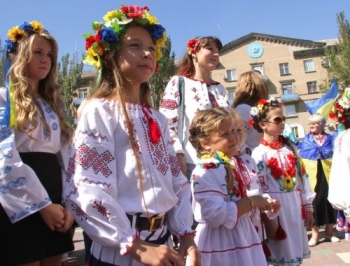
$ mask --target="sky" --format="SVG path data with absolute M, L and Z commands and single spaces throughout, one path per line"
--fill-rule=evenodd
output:
M 241 37 L 253 32 L 307 40 L 320 40 L 338 38 L 337 13 L 344 12 L 346 20 L 350 21 L 350 0 L 263 0 L 173 0 L 135 0 L 131 1 L 103 0 L 12 0 L 0 3 L 0 38 L 3 42 L 7 37 L 7 31 L 14 26 L 19 25 L 26 21 L 38 20 L 58 41 L 59 49 L 59 58 L 68 53 L 72 55 L 76 51 L 80 56 L 85 49 L 84 33 L 93 33 L 91 26 L 91 21 L 103 21 L 103 16 L 108 12 L 119 8 L 121 4 L 132 5 L 149 6 L 151 14 L 157 17 L 159 23 L 165 27 L 172 43 L 172 50 L 177 57 L 182 57 L 186 50 L 186 45 L 188 40 L 195 37 L 212 35 L 218 37 L 224 45 Z

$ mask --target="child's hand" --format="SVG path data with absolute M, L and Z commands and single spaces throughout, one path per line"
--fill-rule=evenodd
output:
M 186 177 L 187 173 L 187 166 L 185 160 L 184 154 L 177 154 L 177 157 L 180 168 L 184 176 L 185 175 Z
M 191 235 L 186 235 L 182 237 L 179 249 L 178 250 L 179 253 L 182 257 L 188 256 L 187 260 L 190 260 L 190 266 L 201 266 L 201 260 L 200 253 L 194 241 L 194 237 Z
M 169 265 L 184 266 L 184 260 L 177 251 L 165 245 L 157 245 L 146 242 L 138 238 L 134 243 L 130 251 L 131 256 L 140 263 L 151 266 L 164 266 Z
M 270 210 L 271 214 L 277 214 L 280 210 L 281 206 L 280 201 L 279 201 L 275 199 L 268 198 L 267 201 L 269 202 L 270 206 L 268 210 L 269 212 Z
M 65 223 L 64 218 L 64 207 L 61 205 L 52 203 L 39 211 L 43 220 L 50 230 L 55 231 L 53 230 L 59 229 L 63 227 Z
M 315 223 L 313 212 L 306 212 L 306 215 L 305 226 L 307 229 L 311 229 L 312 227 Z
M 250 197 L 253 202 L 254 206 L 255 207 L 256 207 L 263 211 L 272 209 L 271 208 L 270 205 L 271 205 L 266 198 L 265 198 L 260 195 L 255 195 Z
M 64 222 L 65 222 L 62 228 L 56 228 L 56 231 L 63 233 L 67 232 L 71 227 L 74 221 L 73 215 L 71 213 L 68 208 L 64 208 Z

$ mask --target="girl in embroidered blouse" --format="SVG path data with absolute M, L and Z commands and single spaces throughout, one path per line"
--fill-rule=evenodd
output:
M 188 140 L 189 135 L 188 129 L 193 118 L 198 110 L 204 110 L 216 107 L 228 107 L 229 105 L 226 96 L 226 91 L 223 85 L 211 79 L 211 71 L 215 70 L 219 61 L 219 53 L 222 47 L 222 42 L 217 38 L 210 35 L 205 37 L 199 37 L 189 40 L 187 44 L 187 50 L 180 63 L 176 71 L 176 76 L 172 77 L 166 86 L 160 107 L 160 111 L 168 120 L 168 125 L 173 144 L 183 173 L 189 178 L 198 160 L 195 150 Z M 180 79 L 183 79 L 183 95 L 181 95 L 180 86 Z M 179 128 L 181 123 L 183 123 L 182 129 Z
M 73 222 L 73 217 L 69 210 L 62 205 L 62 187 L 63 179 L 62 174 L 69 155 L 67 148 L 71 133 L 64 121 L 64 106 L 60 96 L 62 91 L 56 86 L 57 76 L 57 59 L 58 49 L 56 41 L 43 27 L 38 21 L 32 21 L 14 27 L 8 31 L 8 38 L 5 42 L 6 56 L 6 89 L 0 88 L 0 116 L 1 130 L 0 147 L 1 151 L 0 166 L 0 184 L 2 193 L 0 193 L 0 217 L 1 231 L 0 235 L 1 265 L 60 265 L 63 254 L 74 249 L 69 230 Z
M 282 136 L 285 120 L 282 107 L 278 100 L 271 98 L 270 100 L 260 99 L 257 106 L 252 108 L 250 113 L 252 117 L 250 124 L 258 131 L 263 133 L 263 137 L 260 141 L 260 145 L 253 150 L 252 156 L 256 162 L 259 170 L 258 178 L 263 192 L 267 193 L 272 197 L 280 201 L 282 207 L 279 216 L 274 220 L 286 233 L 286 237 L 273 240 L 269 239 L 267 243 L 272 254 L 268 259 L 268 263 L 274 265 L 298 265 L 302 263 L 303 259 L 310 256 L 310 252 L 307 235 L 306 228 L 310 228 L 314 223 L 312 202 L 316 194 L 312 191 L 304 168 L 297 154 L 296 148 L 290 140 Z
M 195 239 L 202 257 L 202 265 L 245 265 L 261 265 L 265 258 L 260 239 L 250 218 L 251 211 L 255 211 L 255 207 L 274 213 L 279 209 L 259 194 L 247 198 L 246 185 L 241 169 L 234 166 L 232 157 L 238 149 L 237 130 L 235 117 L 230 110 L 221 107 L 197 112 L 190 126 L 190 140 L 200 159 L 192 174 L 191 182 L 193 201 L 192 206 L 195 218 L 198 223 Z
M 192 216 L 190 201 L 190 187 L 187 179 L 181 172 L 171 142 L 165 118 L 158 112 L 150 107 L 150 89 L 148 82 L 156 69 L 157 63 L 162 57 L 161 49 L 166 41 L 166 31 L 149 12 L 148 7 L 130 6 L 124 6 L 107 13 L 104 17 L 105 22 L 93 22 L 94 35 L 85 35 L 87 54 L 84 62 L 96 66 L 100 76 L 97 91 L 83 109 L 75 132 L 65 192 L 67 204 L 80 225 L 93 241 L 89 265 L 184 265 L 184 258 L 188 253 L 190 265 L 200 265 L 199 253 L 194 242 L 194 232 L 191 228 Z M 179 250 L 173 250 L 170 238 L 170 232 L 180 238 Z
M 350 119 L 350 110 L 349 106 L 350 98 L 350 82 L 348 82 L 343 92 L 337 98 L 331 112 L 330 112 L 329 117 L 333 120 L 335 120 L 339 123 L 338 128 L 339 132 L 338 135 L 334 141 L 334 150 L 332 164 L 329 179 L 329 186 L 328 201 L 338 210 L 337 225 L 337 230 L 345 232 L 345 240 L 350 241 L 350 195 L 349 191 L 350 183 Z

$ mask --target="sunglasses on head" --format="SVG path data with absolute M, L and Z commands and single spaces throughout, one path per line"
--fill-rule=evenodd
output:
M 267 122 L 272 123 L 277 125 L 283 123 L 285 123 L 286 119 L 286 117 L 284 116 L 282 117 L 276 117 L 271 120 L 273 121 L 269 120 L 264 122 Z

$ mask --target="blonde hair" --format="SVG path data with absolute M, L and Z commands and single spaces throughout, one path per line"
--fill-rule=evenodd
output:
M 237 131 L 240 130 L 240 132 L 236 132 L 240 134 L 241 138 L 241 142 L 239 148 L 241 148 L 245 143 L 247 139 L 248 134 L 246 129 L 244 120 L 240 117 L 240 115 L 235 112 L 233 112 L 233 117 L 234 121 L 237 126 Z
M 41 33 L 34 33 L 29 36 L 18 44 L 16 51 L 9 54 L 12 63 L 9 72 L 11 78 L 16 89 L 15 90 L 14 96 L 17 112 L 17 126 L 19 130 L 28 132 L 29 136 L 32 137 L 33 132 L 38 126 L 38 110 L 31 95 L 32 87 L 31 81 L 28 77 L 28 71 L 27 67 L 32 57 L 34 40 L 39 37 L 43 38 L 50 43 L 52 51 L 51 60 L 51 66 L 49 72 L 45 78 L 39 81 L 38 92 L 41 97 L 49 104 L 58 116 L 61 130 L 61 134 L 68 142 L 71 138 L 71 132 L 65 122 L 66 108 L 61 96 L 61 91 L 57 83 L 57 66 L 58 46 L 56 40 L 47 32 L 45 31 Z
M 234 118 L 234 111 L 226 109 L 222 107 L 218 107 L 220 108 L 215 108 L 207 110 L 198 111 L 192 121 L 189 130 L 190 135 L 189 140 L 190 142 L 196 150 L 199 157 L 208 152 L 200 145 L 200 140 L 208 138 L 219 131 L 219 128 L 222 121 L 229 118 L 232 119 Z
M 232 106 L 235 108 L 241 104 L 246 104 L 252 106 L 256 105 L 259 99 L 268 99 L 268 87 L 266 82 L 261 74 L 255 71 L 249 71 L 241 74 L 237 82 L 237 88 L 235 92 L 235 98 Z

